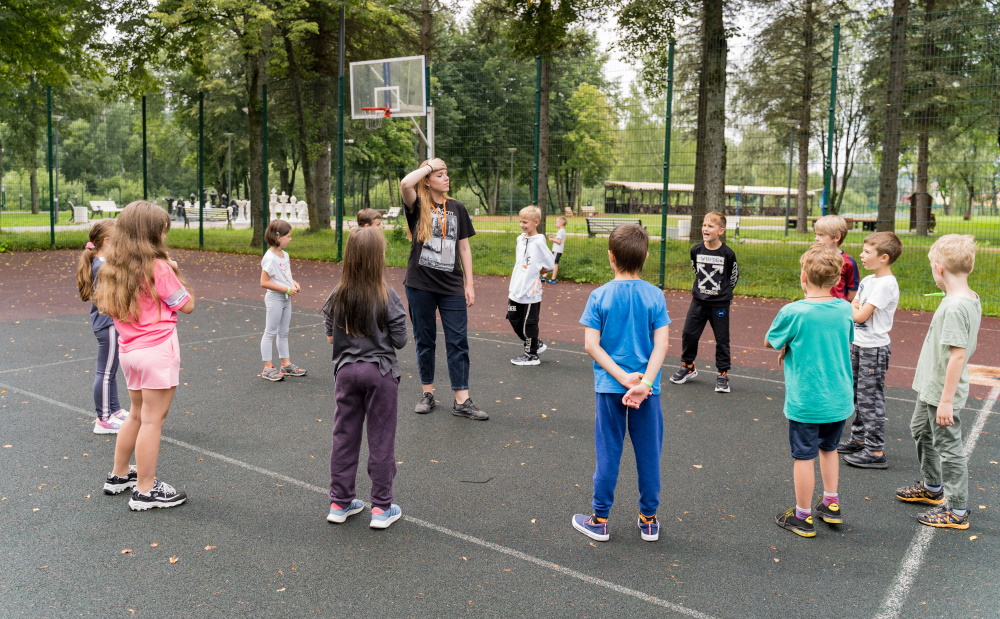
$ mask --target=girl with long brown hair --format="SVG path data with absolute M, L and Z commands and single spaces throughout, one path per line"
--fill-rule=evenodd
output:
M 129 507 L 134 511 L 177 506 L 186 500 L 186 494 L 155 478 L 162 428 L 179 379 L 180 355 L 176 330 L 177 312 L 190 313 L 194 308 L 194 300 L 179 275 L 177 263 L 169 258 L 165 244 L 166 235 L 170 227 L 170 217 L 160 206 L 146 201 L 135 201 L 126 206 L 118 217 L 94 300 L 99 309 L 113 318 L 119 337 L 121 366 L 124 372 L 133 409 L 121 426 L 117 437 L 113 467 L 104 484 L 105 494 L 117 494 L 132 488 Z M 134 452 L 136 465 L 133 469 L 129 464 Z
M 331 453 L 330 511 L 327 520 L 338 524 L 364 509 L 364 502 L 356 498 L 355 485 L 363 427 L 367 425 L 369 456 L 367 468 L 371 481 L 372 528 L 386 528 L 401 517 L 401 510 L 393 501 L 393 480 L 397 469 L 394 451 L 398 406 L 398 387 L 401 373 L 396 351 L 407 343 L 405 312 L 400 297 L 385 281 L 385 239 L 379 228 L 366 227 L 355 230 L 347 239 L 341 280 L 329 296 L 323 309 L 328 340 L 333 346 L 336 406 Z
M 102 314 L 92 302 L 90 312 L 91 327 L 98 342 L 98 352 L 93 384 L 93 394 L 97 418 L 92 429 L 95 434 L 116 434 L 129 412 L 120 407 L 117 374 L 119 366 L 119 354 L 117 336 L 112 317 Z M 103 219 L 94 223 L 89 230 L 89 239 L 78 263 L 76 278 L 81 299 L 86 302 L 92 300 L 97 283 L 99 270 L 103 263 L 110 244 L 109 239 L 116 222 L 116 219 Z
M 436 317 L 439 312 L 445 335 L 449 376 L 455 396 L 452 414 L 476 420 L 486 420 L 490 416 L 475 405 L 469 396 L 469 381 L 468 308 L 475 302 L 470 238 L 476 233 L 464 204 L 446 195 L 451 186 L 446 164 L 439 158 L 425 161 L 402 179 L 400 187 L 409 234 L 412 242 L 404 284 L 414 331 L 418 368 L 422 385 L 422 397 L 414 409 L 416 413 L 427 414 L 435 407 L 434 386 L 436 335 Z

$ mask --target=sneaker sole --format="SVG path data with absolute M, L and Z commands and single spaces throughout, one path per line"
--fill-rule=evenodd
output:
M 856 463 L 849 460 L 846 457 L 842 459 L 844 463 L 850 466 L 858 468 L 873 469 L 887 469 L 888 467 L 887 462 L 877 463 Z
M 829 516 L 819 513 L 817 514 L 821 520 L 828 524 L 843 524 L 843 518 L 839 516 Z
M 369 527 L 375 529 L 386 529 L 395 522 L 401 518 L 402 514 L 400 513 L 383 520 L 371 520 Z
M 596 541 L 604 542 L 609 540 L 610 536 L 608 533 L 603 535 L 594 533 L 583 526 L 578 524 L 575 519 L 571 520 L 574 529 L 582 533 L 586 536 Z
M 787 525 L 780 522 L 775 522 L 779 527 L 790 531 L 800 536 L 809 538 L 817 536 L 815 530 L 810 531 L 797 528 L 797 527 Z
M 117 495 L 127 490 L 133 489 L 135 485 L 135 482 L 130 482 L 122 485 L 117 485 L 105 483 L 103 489 L 104 494 L 109 495 Z
M 641 537 L 643 541 L 652 542 L 658 541 L 659 537 L 659 531 L 656 533 L 651 535 L 644 532 L 640 526 L 640 531 Z
M 479 416 L 475 416 L 459 412 L 453 410 L 452 413 L 455 416 L 466 418 L 479 421 L 484 420 L 489 420 L 489 415 Z
M 899 500 L 910 503 L 921 503 L 936 506 L 943 504 L 945 501 L 944 496 L 940 499 L 931 499 L 922 497 L 920 498 L 914 498 L 906 497 L 896 494 L 896 496 Z
M 675 379 L 672 377 L 669 378 L 670 382 L 677 384 L 684 384 L 689 379 L 697 377 L 698 373 L 699 372 L 695 371 L 685 375 L 682 379 Z
M 93 429 L 93 433 L 99 435 L 117 434 L 120 430 L 117 428 L 105 428 L 100 426 L 95 423 Z
M 130 511 L 144 511 L 155 508 L 168 508 L 178 506 L 186 502 L 186 497 L 181 499 L 172 501 L 159 501 L 153 502 L 137 501 L 130 499 L 129 504 Z
M 280 381 L 284 379 L 284 376 L 272 377 L 268 377 L 261 375 L 261 378 L 272 382 L 276 382 Z
M 293 373 L 283 372 L 284 377 L 285 376 L 292 377 L 299 377 L 306 376 L 307 372 L 304 371 L 300 373 Z
M 721 393 L 729 393 L 731 392 L 731 388 L 727 387 L 726 388 L 722 388 L 716 387 L 714 392 Z
M 346 521 L 348 517 L 352 516 L 364 510 L 364 505 L 355 509 L 348 510 L 340 515 L 329 513 L 326 519 L 328 522 L 340 524 Z
M 511 360 L 511 363 L 518 366 L 535 366 L 540 365 L 540 360 L 536 359 L 535 360 L 525 361 L 519 361 Z
M 969 528 L 969 522 L 958 524 L 949 523 L 947 524 L 926 522 L 918 518 L 917 521 L 921 524 L 932 527 L 939 528 L 950 528 L 964 530 Z

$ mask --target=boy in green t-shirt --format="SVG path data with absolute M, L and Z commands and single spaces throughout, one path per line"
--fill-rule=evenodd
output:
M 845 420 L 853 413 L 853 380 L 849 346 L 854 336 L 852 309 L 849 302 L 831 295 L 831 288 L 840 278 L 843 262 L 840 252 L 830 246 L 816 244 L 800 257 L 801 271 L 800 280 L 805 299 L 781 307 L 766 336 L 766 346 L 782 351 L 778 361 L 783 362 L 786 386 L 784 412 L 788 422 L 796 505 L 774 518 L 777 525 L 804 537 L 815 537 L 811 504 L 815 483 L 814 461 L 819 458 L 824 492 L 814 509 L 819 517 L 829 524 L 843 523 L 838 491 L 839 471 L 838 447 Z
M 919 393 L 910 425 L 921 467 L 922 480 L 913 485 L 897 489 L 896 495 L 899 500 L 940 506 L 936 509 L 916 516 L 919 523 L 934 527 L 967 529 L 969 525 L 967 504 L 968 486 L 968 462 L 962 439 L 959 412 L 965 405 L 969 390 L 967 364 L 976 347 L 982 312 L 979 296 L 968 286 L 968 277 L 974 268 L 976 249 L 974 236 L 951 234 L 940 237 L 931 247 L 928 254 L 935 283 L 946 294 L 933 317 L 919 356 L 912 387 Z

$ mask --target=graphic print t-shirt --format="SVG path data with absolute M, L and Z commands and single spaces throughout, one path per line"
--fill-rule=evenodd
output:
M 695 272 L 695 279 L 692 291 L 693 299 L 709 305 L 727 305 L 733 300 L 733 290 L 737 283 L 739 275 L 735 252 L 724 243 L 718 249 L 707 249 L 702 242 L 692 247 L 690 254 L 692 267 Z
M 455 296 L 464 295 L 464 281 L 460 258 L 458 254 L 458 242 L 476 235 L 471 219 L 462 203 L 456 200 L 447 200 L 445 209 L 431 208 L 431 238 L 424 244 L 417 240 L 417 230 L 421 215 L 419 198 L 414 201 L 412 209 L 404 208 L 408 227 L 413 237 L 404 284 L 412 288 Z

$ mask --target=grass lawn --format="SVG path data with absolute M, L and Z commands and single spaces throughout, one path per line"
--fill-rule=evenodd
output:
M 773 240 L 761 237 L 758 230 L 747 230 L 747 234 L 729 241 L 738 256 L 741 277 L 736 292 L 742 295 L 789 299 L 801 298 L 801 291 L 798 284 L 799 256 L 812 242 L 812 236 L 790 231 L 787 241 L 780 229 Z M 930 276 L 925 250 L 935 238 L 903 234 L 904 252 L 893 268 L 902 290 L 900 309 L 933 310 L 941 299 L 922 295 L 937 291 Z M 476 274 L 509 276 L 514 258 L 516 222 L 476 218 L 475 223 L 478 233 L 472 242 Z M 611 274 L 607 259 L 607 237 L 570 236 L 560 266 L 560 277 L 577 282 L 602 283 L 610 280 Z M 993 225 L 990 230 L 983 230 L 976 268 L 970 279 L 971 285 L 982 296 L 984 314 L 1000 317 L 1000 253 L 997 249 L 1000 226 Z M 690 263 L 688 241 L 652 241 L 644 275 L 648 281 L 659 284 L 661 252 L 665 252 L 664 288 L 690 290 L 693 279 Z M 337 256 L 336 237 L 332 230 L 312 233 L 297 229 L 288 251 L 294 258 L 333 261 Z M 204 250 L 260 255 L 261 247 L 250 247 L 251 231 L 209 228 L 204 231 Z M 0 251 L 49 249 L 49 232 L 13 233 L 3 230 L 0 234 Z M 387 230 L 388 244 L 387 263 L 394 267 L 405 267 L 410 247 L 402 230 Z M 199 249 L 199 230 L 174 228 L 169 232 L 168 245 L 178 248 Z M 57 232 L 56 247 L 78 249 L 87 242 L 86 230 Z M 863 234 L 856 230 L 841 248 L 856 258 L 861 253 Z M 969 222 L 942 220 L 938 218 L 938 232 L 969 232 Z M 569 233 L 586 234 L 583 217 L 570 219 Z M 659 215 L 640 216 L 655 233 L 659 225 Z

